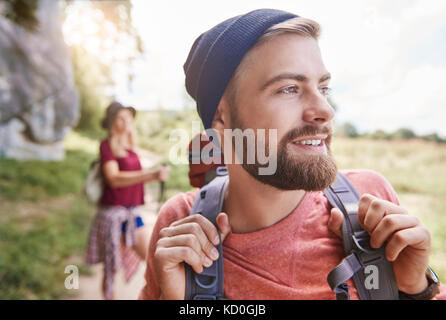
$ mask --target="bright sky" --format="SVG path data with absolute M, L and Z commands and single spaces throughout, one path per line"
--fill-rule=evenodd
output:
M 181 108 L 185 102 L 184 76 L 182 67 L 193 41 L 202 33 L 225 19 L 260 8 L 273 8 L 286 10 L 318 21 L 322 26 L 321 49 L 325 64 L 332 75 L 333 99 L 340 109 L 335 118 L 340 122 L 351 121 L 360 131 L 380 129 L 391 131 L 401 127 L 410 127 L 419 134 L 437 132 L 446 137 L 446 87 L 446 1 L 442 0 L 285 0 L 238 0 L 212 1 L 208 0 L 164 1 L 133 0 L 133 22 L 143 40 L 146 51 L 145 59 L 135 66 L 136 77 L 132 92 L 124 86 L 118 86 L 117 97 L 126 104 L 131 104 L 140 109 L 149 109 L 161 106 L 166 109 Z

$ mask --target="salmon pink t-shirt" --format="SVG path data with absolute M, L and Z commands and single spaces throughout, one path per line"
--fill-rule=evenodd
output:
M 307 192 L 300 203 L 288 216 L 271 226 L 254 232 L 241 234 L 230 233 L 223 243 L 224 271 L 224 295 L 226 299 L 249 300 L 261 299 L 268 300 L 280 300 L 295 299 L 299 300 L 332 299 L 336 298 L 329 286 L 326 279 L 329 272 L 340 263 L 345 256 L 342 241 L 328 229 L 330 206 L 322 191 Z M 139 299 L 158 299 L 161 294 L 154 267 L 154 253 L 160 230 L 173 222 L 189 215 L 189 214 L 198 191 L 179 194 L 167 201 L 160 213 L 152 234 L 145 277 L 147 282 L 140 294 Z M 395 192 L 387 180 L 378 173 L 368 170 L 348 170 L 343 172 L 354 185 L 359 194 L 367 193 L 399 205 L 399 201 Z M 360 299 L 351 279 L 348 283 L 350 290 L 351 299 Z

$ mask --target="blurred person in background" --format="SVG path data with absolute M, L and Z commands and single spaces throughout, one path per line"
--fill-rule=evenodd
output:
M 155 181 L 166 181 L 170 170 L 166 165 L 155 169 L 143 169 L 136 151 L 137 141 L 135 128 L 133 122 L 137 111 L 132 107 L 125 107 L 118 102 L 113 102 L 106 108 L 106 114 L 102 122 L 102 127 L 108 131 L 108 137 L 100 143 L 100 162 L 104 183 L 104 187 L 98 210 L 91 227 L 86 257 L 86 264 L 104 263 L 104 274 L 102 288 L 105 299 L 113 299 L 113 285 L 114 275 L 121 265 L 125 268 L 125 281 L 130 279 L 139 265 L 140 261 L 146 259 L 150 234 L 149 228 L 145 226 L 140 213 L 140 206 L 144 204 L 144 183 Z

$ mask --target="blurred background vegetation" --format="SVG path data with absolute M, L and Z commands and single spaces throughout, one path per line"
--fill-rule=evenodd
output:
M 95 207 L 88 202 L 83 194 L 82 189 L 91 162 L 97 157 L 99 143 L 106 133 L 98 127 L 105 108 L 114 97 L 110 89 L 113 85 L 112 67 L 118 58 L 114 57 L 106 63 L 101 58 L 88 53 L 80 46 L 73 44 L 70 48 L 76 84 L 80 97 L 81 116 L 77 127 L 65 138 L 66 158 L 60 162 L 19 161 L 0 158 L 0 299 L 54 299 L 63 298 L 66 291 L 63 285 L 65 277 L 64 270 L 67 264 L 81 265 L 81 273 L 88 274 L 89 270 L 82 262 L 91 220 L 95 213 Z M 366 168 L 375 170 L 383 175 L 391 182 L 399 196 L 401 204 L 420 219 L 432 231 L 432 246 L 431 265 L 442 279 L 446 279 L 446 218 L 444 214 L 446 210 L 446 140 L 434 133 L 424 136 L 418 136 L 409 129 L 401 128 L 389 133 L 380 130 L 370 133 L 359 133 L 352 123 L 336 124 L 333 151 L 340 169 Z M 191 132 L 191 121 L 200 120 L 190 101 L 185 98 L 184 108 L 180 110 L 161 109 L 148 111 L 138 111 L 136 122 L 140 147 L 147 149 L 167 160 L 169 149 L 177 142 L 168 140 L 172 130 L 181 128 Z M 120 33 L 125 33 L 135 40 L 135 51 L 124 58 L 129 65 L 144 51 L 139 38 L 131 26 L 131 4 L 122 0 L 119 5 L 108 2 L 94 2 L 94 6 L 103 13 L 103 18 L 116 26 Z M 26 28 L 35 28 L 36 24 L 33 14 L 36 1 L 8 0 L 9 8 L 5 16 Z M 168 198 L 178 192 L 191 190 L 188 177 L 188 165 L 172 165 L 172 172 L 166 185 Z M 70 2 L 62 3 L 62 9 L 66 14 L 70 9 Z M 132 74 L 129 68 L 128 79 L 131 84 Z

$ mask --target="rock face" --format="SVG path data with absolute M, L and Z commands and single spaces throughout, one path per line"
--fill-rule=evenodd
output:
M 74 85 L 72 67 L 68 51 L 62 35 L 58 1 L 48 0 L 40 0 L 36 15 L 39 21 L 38 31 L 30 32 L 4 18 L 0 14 L 0 157 L 7 157 L 23 159 L 61 160 L 64 156 L 62 141 L 65 136 L 76 124 L 79 118 L 78 96 Z

